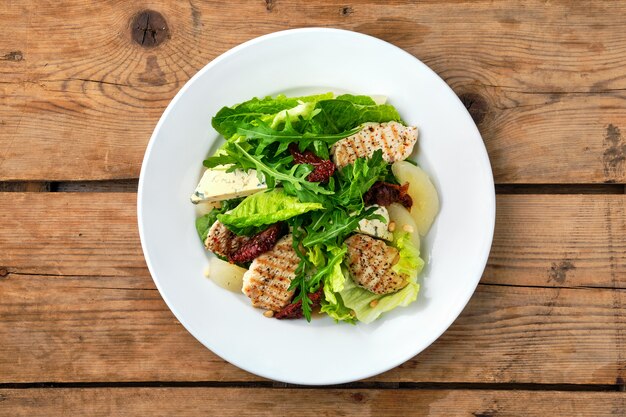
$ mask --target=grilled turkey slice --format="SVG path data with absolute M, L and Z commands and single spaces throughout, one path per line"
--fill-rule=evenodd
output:
M 290 234 L 280 239 L 273 248 L 254 259 L 248 271 L 244 274 L 242 291 L 251 299 L 253 306 L 277 312 L 290 303 L 295 291 L 288 290 L 300 260 L 292 246 L 292 235 Z
M 352 164 L 360 157 L 370 158 L 376 150 L 382 150 L 382 156 L 384 160 L 390 163 L 405 159 L 410 155 L 417 140 L 418 135 L 418 131 L 417 127 L 409 126 L 405 126 L 397 122 L 389 122 L 385 123 L 365 123 L 360 131 L 353 135 L 338 141 L 332 146 L 331 151 L 333 162 L 340 168 Z
M 398 249 L 388 246 L 381 240 L 362 234 L 355 234 L 344 241 L 347 246 L 347 265 L 353 279 L 358 285 L 376 294 L 386 294 L 398 291 L 407 285 L 408 281 L 406 277 L 393 271 L 392 267 L 397 261 L 399 257 Z

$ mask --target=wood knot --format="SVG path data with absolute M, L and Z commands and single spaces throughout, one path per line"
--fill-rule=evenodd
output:
M 352 398 L 354 402 L 359 403 L 363 402 L 365 400 L 365 396 L 361 393 L 358 392 L 356 393 L 351 394 L 351 398 Z
M 8 270 L 5 268 L 0 268 L 0 277 L 6 277 L 8 274 Z
M 626 159 L 626 141 L 623 140 L 622 135 L 619 128 L 613 124 L 609 124 L 606 129 L 606 133 L 603 142 L 605 149 L 603 153 L 603 158 L 604 172 L 606 179 L 605 183 L 613 183 L 620 179 L 624 174 Z
M 487 112 L 487 104 L 484 98 L 478 94 L 472 93 L 462 93 L 459 97 L 462 102 L 470 114 L 476 125 L 479 125 L 483 120 Z
M 345 16 L 344 17 L 351 15 L 353 12 L 353 11 L 352 7 L 348 6 L 344 6 L 346 7 L 342 7 L 340 12 L 341 16 Z
M 562 284 L 566 281 L 568 272 L 576 269 L 576 267 L 571 261 L 567 260 L 563 260 L 562 262 L 558 263 L 552 263 L 551 267 L 548 272 L 548 281 L 554 281 L 560 284 Z
M 23 60 L 23 53 L 20 51 L 12 51 L 2 56 L 1 60 L 14 61 L 19 61 Z
M 169 28 L 165 19 L 160 13 L 152 10 L 144 10 L 136 14 L 131 21 L 131 35 L 133 40 L 138 44 L 144 47 L 149 48 L 156 47 L 170 37 Z
M 265 7 L 268 12 L 272 12 L 273 9 L 275 5 L 274 2 L 274 0 L 265 0 Z

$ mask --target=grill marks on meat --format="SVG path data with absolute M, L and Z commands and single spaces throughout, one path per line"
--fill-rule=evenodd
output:
M 295 303 L 288 305 L 274 315 L 275 318 L 280 319 L 298 319 L 303 318 L 302 303 L 301 299 Z M 323 292 L 323 287 L 320 287 L 317 291 L 307 295 L 312 302 L 312 309 L 320 305 L 321 303 Z
M 295 272 L 299 264 L 300 259 L 292 246 L 293 239 L 291 233 L 279 240 L 272 249 L 253 260 L 248 271 L 244 274 L 242 291 L 250 298 L 253 306 L 277 312 L 287 306 L 294 295 L 294 291 L 289 289 L 290 283 L 295 277 Z
M 236 234 L 228 229 L 224 224 L 216 220 L 209 230 L 205 243 L 205 248 L 224 258 L 230 259 L 231 254 L 236 252 L 251 239 L 249 237 L 241 236 L 236 235 Z
M 378 181 L 363 195 L 363 199 L 366 205 L 372 205 L 387 206 L 393 203 L 398 202 L 408 209 L 412 207 L 413 203 L 412 199 L 408 193 L 409 183 L 406 183 L 402 185 L 399 185 Z
M 370 158 L 376 150 L 382 150 L 382 156 L 384 160 L 390 163 L 400 160 L 404 160 L 410 155 L 417 140 L 418 134 L 417 127 L 411 126 L 405 126 L 397 122 L 388 122 L 386 123 L 365 123 L 360 131 L 353 135 L 340 140 L 333 145 L 331 149 L 332 158 L 335 164 L 340 168 L 352 164 L 360 157 Z
M 347 265 L 353 279 L 360 286 L 376 294 L 386 294 L 395 292 L 406 286 L 408 282 L 404 276 L 393 271 L 392 266 L 396 263 L 399 256 L 398 250 L 392 247 L 386 245 L 383 241 L 361 234 L 355 234 L 344 241 L 347 246 Z
M 313 166 L 314 170 L 306 177 L 309 182 L 315 182 L 326 183 L 333 174 L 335 170 L 335 166 L 332 161 L 323 159 L 314 154 L 313 152 L 309 151 L 300 152 L 297 145 L 295 143 L 291 143 L 288 148 L 296 164 L 308 164 Z
M 239 263 L 247 263 L 252 261 L 257 257 L 273 248 L 280 237 L 283 233 L 284 227 L 284 223 L 276 223 L 263 231 L 255 235 L 245 242 L 235 251 L 230 254 L 229 259 L 230 262 Z
M 231 262 L 241 264 L 250 262 L 263 253 L 268 251 L 273 248 L 275 244 L 283 233 L 285 228 L 283 223 L 277 223 L 269 227 L 263 231 L 251 237 L 237 235 L 231 231 L 221 221 L 216 221 L 211 227 L 205 241 L 205 247 L 219 256 L 227 259 Z

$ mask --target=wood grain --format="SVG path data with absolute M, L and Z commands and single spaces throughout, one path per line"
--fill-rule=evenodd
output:
M 497 199 L 497 220 L 491 255 L 483 279 L 484 283 L 538 286 L 626 288 L 626 195 L 500 195 Z M 136 224 L 136 194 L 130 193 L 0 193 L 0 262 L 0 267 L 16 274 L 47 275 L 149 277 L 141 250 Z
M 187 3 L 156 0 L 144 5 L 116 0 L 94 3 L 84 0 L 45 3 L 15 0 L 0 18 L 0 36 L 6 40 L 0 48 L 0 180 L 80 180 L 136 178 L 148 138 L 166 104 L 189 77 L 221 52 L 256 36 L 291 27 L 324 26 L 345 28 L 373 35 L 400 46 L 429 65 L 453 87 L 477 121 L 491 158 L 497 183 L 581 183 L 626 182 L 625 102 L 626 98 L 626 40 L 621 23 L 626 19 L 626 5 L 621 2 L 550 2 L 527 0 L 495 6 L 491 1 L 391 1 L 357 0 L 342 4 L 327 0 L 304 3 L 291 0 L 250 2 L 241 0 L 230 2 L 193 0 Z M 131 39 L 131 19 L 145 7 L 161 13 L 169 29 L 168 37 L 157 47 L 145 48 Z
M 42 416 L 51 417 L 85 413 L 91 416 L 125 416 L 129 415 L 176 416 L 219 415 L 224 417 L 255 416 L 297 416 L 308 417 L 345 415 L 374 416 L 442 416 L 499 417 L 514 416 L 543 417 L 547 415 L 556 417 L 619 416 L 626 412 L 624 394 L 614 392 L 561 392 L 437 390 L 319 390 L 216 388 L 100 388 L 96 389 L 57 389 L 0 390 L 0 397 L 3 401 L 0 416 Z
M 502 195 L 497 198 L 496 228 L 490 257 L 482 282 L 486 283 L 562 287 L 605 287 L 626 289 L 626 195 Z
M 195 341 L 173 317 L 153 285 L 141 256 L 135 224 L 134 195 L 126 193 L 0 193 L 0 302 L 0 382 L 222 381 L 250 381 L 259 379 L 222 361 Z M 624 223 L 624 195 L 552 196 L 511 195 L 498 198 L 499 214 L 510 218 L 499 225 L 492 260 L 484 281 L 459 319 L 434 345 L 412 360 L 372 381 L 443 382 L 622 384 L 626 377 L 623 352 L 626 342 L 626 293 L 622 290 L 571 287 L 598 285 L 616 287 L 623 285 L 623 235 Z M 549 280 L 551 264 L 567 257 L 577 268 L 563 268 L 564 279 Z M 519 236 L 534 243 L 525 250 L 532 262 L 512 254 L 518 251 L 509 243 Z M 548 220 L 543 223 L 532 213 L 540 210 Z M 537 287 L 518 287 L 519 282 Z M 541 229 L 554 229 L 553 235 Z M 577 250 L 578 258 L 568 255 Z
M 255 381 L 259 378 L 240 370 L 218 358 L 192 338 L 175 319 L 148 278 L 37 276 L 10 274 L 0 282 L 0 339 L 4 348 L 0 351 L 1 382 L 107 382 L 130 381 Z M 481 285 L 466 310 L 449 330 L 432 346 L 415 358 L 370 381 L 409 382 L 529 383 L 614 384 L 625 378 L 623 348 L 626 344 L 625 297 L 623 292 L 593 289 L 588 290 L 527 288 Z

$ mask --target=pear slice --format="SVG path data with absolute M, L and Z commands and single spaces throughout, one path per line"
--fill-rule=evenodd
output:
M 405 232 L 408 232 L 410 236 L 410 240 L 418 251 L 420 248 L 420 239 L 419 230 L 414 219 L 410 213 L 405 207 L 398 203 L 393 203 L 386 208 L 389 214 L 390 220 L 389 224 L 394 223 L 393 230 L 394 234 Z
M 243 276 L 247 270 L 246 269 L 222 260 L 216 257 L 211 257 L 209 263 L 208 272 L 208 276 L 219 286 L 230 291 L 237 292 L 241 292 L 243 284 Z
M 437 192 L 434 186 L 425 172 L 420 168 L 406 161 L 398 161 L 392 164 L 392 172 L 400 184 L 409 183 L 408 193 L 411 197 L 413 201 L 413 205 L 410 211 L 411 215 L 415 221 L 420 235 L 425 236 L 428 232 L 439 210 L 439 200 Z

